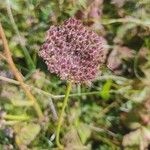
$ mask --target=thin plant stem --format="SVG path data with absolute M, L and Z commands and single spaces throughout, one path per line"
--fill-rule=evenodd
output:
M 26 85 L 29 89 L 33 89 L 38 93 L 46 95 L 54 99 L 60 99 L 65 97 L 65 95 L 55 95 L 42 90 L 43 89 L 40 89 L 36 87 L 31 85 L 25 84 L 25 87 Z M 69 97 L 82 96 L 96 95 L 99 94 L 99 91 L 91 91 L 93 92 L 88 92 L 80 93 L 70 94 Z M 114 77 L 116 76 L 108 76 L 104 77 L 106 76 L 101 76 L 102 79 L 98 79 L 101 80 L 99 81 L 104 80 L 110 79 L 115 80 L 126 81 L 130 81 L 130 80 L 125 78 L 121 78 L 118 76 Z M 20 85 L 21 84 L 17 81 L 6 77 L 0 76 L 0 80 L 11 83 L 16 85 Z M 113 89 L 112 91 L 111 89 L 110 93 L 114 93 Z M 119 94 L 121 92 L 114 92 Z
M 134 23 L 138 25 L 141 25 L 149 28 L 150 24 L 148 21 L 142 21 L 142 20 L 131 17 L 129 18 L 130 17 L 126 18 L 122 18 L 116 19 L 106 20 L 108 21 L 104 20 L 103 19 L 102 24 L 105 25 L 116 23 L 130 23 L 128 22 Z
M 56 133 L 56 142 L 57 146 L 61 149 L 63 149 L 63 145 L 61 145 L 60 140 L 60 132 L 63 120 L 65 109 L 67 105 L 68 99 L 71 89 L 71 87 L 72 83 L 70 82 L 68 82 L 66 91 L 65 96 L 63 103 L 62 109 L 60 115 L 58 122 Z
M 7 0 L 7 12 L 11 22 L 13 28 L 16 33 L 16 34 L 19 38 L 19 43 L 21 47 L 24 54 L 26 63 L 27 63 L 28 67 L 30 70 L 34 70 L 35 68 L 34 62 L 33 61 L 26 47 L 22 44 L 22 40 L 20 39 L 22 39 L 20 33 L 16 24 L 11 10 L 10 2 L 11 1 Z
M 99 115 L 100 118 L 108 112 L 110 111 L 108 110 L 110 110 L 118 105 L 118 104 L 115 100 L 114 102 L 110 104 L 105 108 L 103 109 Z
M 139 75 L 138 70 L 138 62 L 140 51 L 141 50 L 139 50 L 136 55 L 134 59 L 134 64 L 133 69 L 135 70 L 133 70 L 135 75 L 139 80 L 143 82 L 143 80 L 141 76 Z
M 36 91 L 37 93 L 45 95 L 56 100 L 60 99 L 65 97 L 65 95 L 55 95 L 42 90 L 43 89 L 40 89 L 34 86 L 25 84 L 25 86 L 26 86 L 30 89 L 32 89 Z M 87 92 L 81 93 L 77 94 L 79 93 L 70 94 L 69 97 L 75 97 L 79 96 L 79 97 L 83 96 L 98 95 L 99 95 L 99 90 L 97 91 Z M 125 94 L 127 87 L 125 87 L 121 89 L 116 91 L 117 90 L 110 90 L 110 93 L 113 94 L 113 93 L 115 94 L 119 94 L 123 96 L 125 98 L 130 100 L 130 97 L 125 96 Z M 11 83 L 16 85 L 20 85 L 21 84 L 17 81 L 6 77 L 0 76 L 0 80 Z M 138 90 L 134 90 L 131 92 L 138 92 Z M 52 99 L 48 99 L 51 101 L 52 101 Z M 129 80 L 127 79 L 126 79 L 127 81 Z M 52 103 L 54 102 L 49 102 Z M 107 81 L 107 78 L 106 79 Z M 119 78 L 118 79 L 119 81 Z
M 19 123 L 21 121 L 15 120 L 8 120 L 10 121 L 6 121 L 5 120 L 4 125 L 11 126 L 12 126 Z
M 0 58 L 4 60 L 6 60 L 6 57 L 2 54 L 0 52 Z
M 48 98 L 49 102 L 49 106 L 52 113 L 53 119 L 53 120 L 57 121 L 58 120 L 58 116 L 54 105 L 52 100 L 51 97 Z
M 16 120 L 20 121 L 29 120 L 31 118 L 29 116 L 25 115 L 12 115 L 6 114 L 5 116 L 4 114 L 4 119 L 12 120 Z
M 42 90 L 34 86 L 30 85 L 24 83 L 26 87 L 27 86 L 29 89 L 33 89 L 37 91 L 37 93 L 41 93 L 45 95 L 50 96 L 52 98 L 63 98 L 64 96 L 65 95 L 60 95 L 57 97 L 57 95 L 54 95 L 45 91 Z M 21 83 L 16 80 L 11 79 L 3 76 L 0 76 L 0 80 L 13 84 L 17 85 L 21 85 L 19 84 Z
M 3 28 L 0 22 L 0 36 L 2 40 L 4 48 L 5 55 L 7 60 L 7 64 L 8 63 L 11 70 L 20 84 L 25 93 L 28 98 L 33 104 L 33 106 L 37 114 L 40 119 L 44 117 L 40 107 L 35 98 L 31 93 L 29 89 L 26 86 L 24 82 L 22 74 L 20 73 L 15 64 L 13 61 L 10 50 L 8 44 Z

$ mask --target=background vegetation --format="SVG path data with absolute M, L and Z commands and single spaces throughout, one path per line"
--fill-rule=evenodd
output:
M 50 74 L 47 70 L 46 66 L 38 56 L 37 53 L 41 45 L 44 41 L 46 31 L 51 25 L 60 23 L 71 16 L 75 16 L 83 21 L 85 25 L 105 37 L 108 43 L 109 52 L 107 58 L 106 63 L 101 70 L 102 74 L 97 80 L 90 85 L 74 85 L 70 98 L 63 125 L 61 132 L 61 142 L 65 145 L 65 149 L 72 150 L 119 150 L 123 149 L 128 150 L 144 150 L 148 149 L 150 142 L 150 83 L 150 4 L 149 0 L 55 0 L 4 0 L 0 0 L 0 19 L 6 35 L 12 55 L 14 61 L 23 78 L 26 85 L 35 97 L 44 113 L 44 120 L 39 120 L 32 106 L 33 105 L 28 99 L 19 83 L 15 78 L 8 65 L 4 51 L 3 43 L 0 39 L 0 126 L 0 149 L 5 150 L 29 149 L 34 150 L 45 150 L 57 149 L 55 142 L 55 132 L 58 116 L 60 112 L 65 91 L 66 85 L 65 81 L 61 81 L 56 75 Z

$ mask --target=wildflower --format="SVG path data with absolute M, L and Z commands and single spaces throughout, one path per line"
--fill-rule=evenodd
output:
M 99 66 L 100 66 L 104 63 L 107 52 L 106 47 L 105 49 L 106 42 L 103 38 L 94 32 L 89 30 L 84 27 L 80 21 L 74 18 L 70 18 L 61 25 L 59 26 L 51 26 L 47 33 L 46 40 L 44 44 L 42 46 L 39 52 L 39 55 L 43 58 L 47 65 L 50 72 L 53 73 L 57 74 L 63 80 L 67 80 L 81 83 L 94 80 L 98 72 Z

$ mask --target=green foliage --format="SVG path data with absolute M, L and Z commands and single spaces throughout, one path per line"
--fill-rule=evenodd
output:
M 32 103 L 28 101 L 27 97 L 12 74 L 6 61 L 2 59 L 4 55 L 3 51 L 2 42 L 0 41 L 0 97 L 0 150 L 10 148 L 15 149 L 22 148 L 31 150 L 56 149 L 55 136 L 57 119 L 61 110 L 62 102 L 66 87 L 66 82 L 61 80 L 55 75 L 48 72 L 46 66 L 38 56 L 37 53 L 44 40 L 47 29 L 52 25 L 61 23 L 71 16 L 78 16 L 84 23 L 88 27 L 96 31 L 108 41 L 107 45 L 109 52 L 104 69 L 101 68 L 102 73 L 94 83 L 83 85 L 74 85 L 70 96 L 67 110 L 64 117 L 63 127 L 61 129 L 61 142 L 66 146 L 66 150 L 86 149 L 97 150 L 121 150 L 122 146 L 126 150 L 137 150 L 139 147 L 145 149 L 150 145 L 150 130 L 149 126 L 150 122 L 150 116 L 149 114 L 150 104 L 150 40 L 149 35 L 150 19 L 150 5 L 149 0 L 111 0 L 98 4 L 96 0 L 63 0 L 59 1 L 55 0 L 48 1 L 40 0 L 10 0 L 4 1 L 0 0 L 0 19 L 5 31 L 13 58 L 16 65 L 23 76 L 26 84 L 38 101 L 44 113 L 44 120 L 38 120 L 32 107 Z M 12 128 L 13 136 L 9 136 L 8 128 Z M 110 68 L 105 67 L 110 63 Z
M 15 138 L 17 145 L 21 146 L 24 145 L 29 145 L 35 138 L 39 133 L 40 131 L 40 125 L 31 123 L 29 124 L 19 125 L 19 123 L 16 127 L 15 125 L 16 134 L 16 138 Z
M 112 84 L 112 80 L 107 80 L 102 89 L 100 92 L 100 96 L 105 100 L 108 100 L 110 97 L 110 89 Z

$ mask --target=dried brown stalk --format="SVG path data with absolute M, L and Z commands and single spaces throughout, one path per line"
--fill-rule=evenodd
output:
M 43 114 L 40 107 L 37 102 L 35 98 L 31 93 L 27 87 L 26 87 L 22 77 L 22 75 L 16 67 L 11 56 L 11 54 L 8 44 L 3 28 L 0 22 L 0 36 L 2 40 L 4 48 L 4 50 L 6 58 L 7 61 L 11 70 L 15 76 L 16 78 L 19 82 L 26 95 L 33 104 L 33 106 L 39 118 L 43 118 Z

